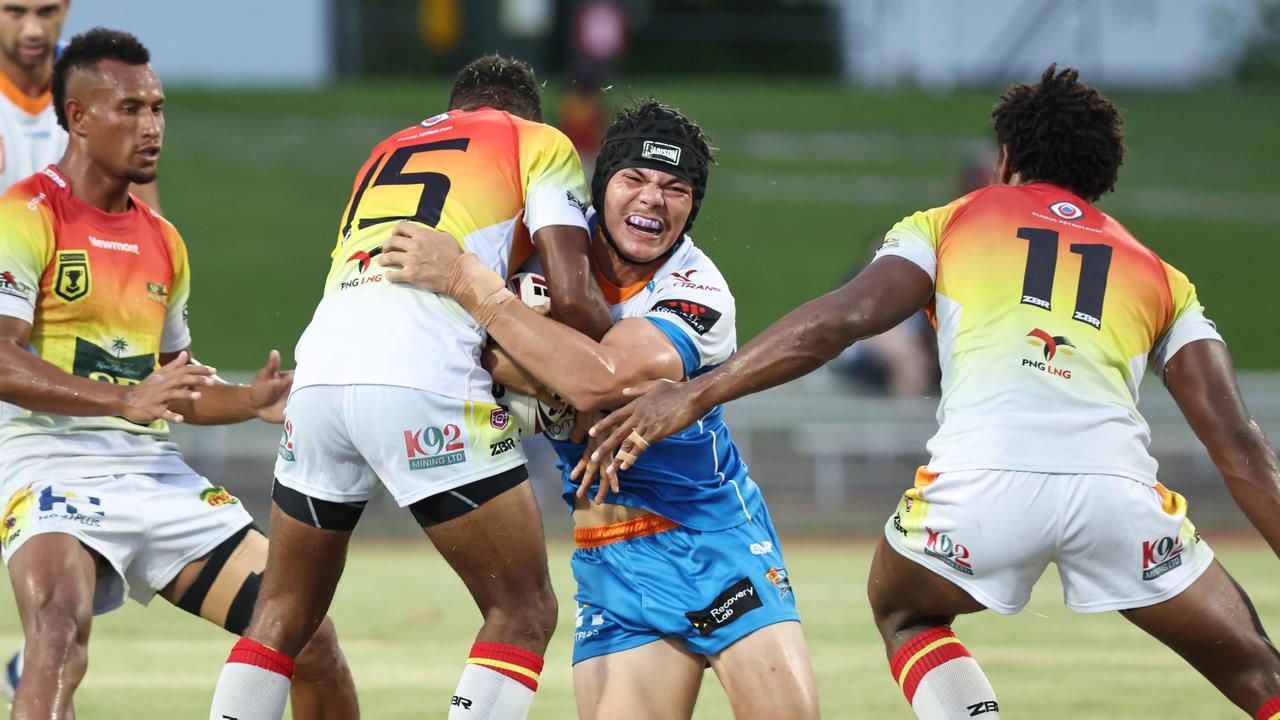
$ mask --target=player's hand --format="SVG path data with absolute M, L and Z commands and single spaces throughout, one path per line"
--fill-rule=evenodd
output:
M 201 395 L 197 387 L 215 384 L 216 369 L 207 366 L 189 363 L 190 355 L 187 351 L 182 351 L 171 361 L 153 372 L 137 385 L 130 386 L 124 391 L 120 416 L 136 424 L 147 425 L 160 418 L 173 423 L 183 423 L 183 416 L 170 410 L 168 405 L 175 402 L 196 401 Z
M 293 381 L 293 371 L 279 372 L 281 364 L 281 354 L 273 348 L 270 352 L 267 363 L 258 371 L 250 387 L 249 396 L 251 405 L 258 418 L 268 422 L 279 424 L 284 422 L 284 410 Z
M 602 413 L 598 411 L 592 412 L 578 412 L 570 437 L 571 442 L 580 443 L 585 441 L 587 446 L 580 460 L 571 472 L 570 479 L 580 481 L 579 487 L 575 493 L 577 497 L 585 497 L 593 480 L 598 474 L 600 463 L 591 458 L 601 439 L 589 435 L 588 429 L 600 419 Z M 600 483 L 596 494 L 592 501 L 597 504 L 603 503 L 609 491 L 620 492 L 620 486 L 616 474 L 610 477 L 599 474 Z
M 697 420 L 703 412 L 696 402 L 696 396 L 688 390 L 687 383 L 679 383 L 668 380 L 656 380 L 623 389 L 625 396 L 638 398 L 614 411 L 591 427 L 590 434 L 593 438 L 602 438 L 597 447 L 591 454 L 591 460 L 601 465 L 607 465 L 601 475 L 615 482 L 617 473 L 634 465 L 636 459 L 654 443 L 687 427 Z
M 383 244 L 383 252 L 376 258 L 379 264 L 389 269 L 384 277 L 391 282 L 407 283 L 428 291 L 438 293 L 447 292 L 451 273 L 454 263 L 464 252 L 453 236 L 415 223 L 402 221 L 394 227 L 391 237 Z

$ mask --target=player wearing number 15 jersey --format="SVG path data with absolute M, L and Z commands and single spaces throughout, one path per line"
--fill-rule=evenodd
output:
M 851 341 L 888 329 L 924 305 L 934 317 L 943 372 L 940 429 L 928 445 L 931 457 L 887 524 L 868 579 L 871 605 L 894 675 L 919 719 L 998 718 L 1001 710 L 987 678 L 949 626 L 957 615 L 988 609 L 1010 614 L 1021 609 L 1048 562 L 1057 563 L 1068 607 L 1079 612 L 1121 611 L 1125 617 L 1182 655 L 1240 708 L 1262 720 L 1280 719 L 1280 660 L 1244 593 L 1217 562 L 1187 518 L 1187 501 L 1157 482 L 1157 465 L 1148 452 L 1148 427 L 1136 409 L 1139 381 L 1149 365 L 1160 375 L 1206 447 L 1241 507 L 1275 550 L 1280 551 L 1280 463 L 1241 400 L 1225 345 L 1203 312 L 1191 283 L 1092 203 L 1114 187 L 1124 150 L 1119 111 L 1070 71 L 1050 67 L 1037 84 L 1012 86 L 993 112 L 1001 154 L 994 185 L 936 209 L 909 216 L 890 230 L 875 262 L 845 287 L 798 309 L 756 338 L 718 369 L 679 388 L 663 388 L 622 409 L 595 428 L 610 434 L 599 447 L 637 454 L 637 444 L 653 443 L 709 406 L 797 377 L 833 356 Z
M 586 188 L 578 155 L 564 134 L 540 122 L 540 97 L 532 73 L 519 61 L 485 56 L 460 71 L 447 111 L 381 141 L 356 176 L 351 199 L 341 217 L 323 297 L 297 348 L 298 368 L 277 463 L 272 526 L 273 547 L 253 623 L 226 665 L 216 691 L 210 718 L 282 718 L 291 660 L 312 635 L 332 598 L 351 531 L 380 481 L 415 518 L 469 588 L 485 620 L 449 707 L 449 717 L 518 719 L 527 716 L 542 666 L 542 656 L 556 622 L 556 601 L 549 582 L 541 522 L 513 422 L 491 395 L 492 379 L 478 363 L 486 332 L 453 299 L 386 280 L 379 254 L 395 248 L 398 223 L 445 229 L 503 277 L 535 252 L 565 287 L 551 292 L 552 313 L 598 336 L 610 325 L 608 311 L 590 279 L 585 214 Z

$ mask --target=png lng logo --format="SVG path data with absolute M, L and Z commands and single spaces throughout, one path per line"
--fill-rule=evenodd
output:
M 1028 344 L 1034 347 L 1038 346 L 1042 347 L 1043 361 L 1023 358 L 1020 364 L 1024 367 L 1030 367 L 1048 374 L 1069 380 L 1071 376 L 1071 370 L 1053 366 L 1049 363 L 1060 353 L 1065 356 L 1073 355 L 1075 347 L 1065 336 L 1052 336 L 1042 329 L 1036 328 L 1027 334 Z
M 379 246 L 367 252 L 363 251 L 355 251 L 347 260 L 347 262 L 358 261 L 359 272 L 363 273 L 367 271 L 371 263 L 372 259 L 382 253 L 382 247 Z

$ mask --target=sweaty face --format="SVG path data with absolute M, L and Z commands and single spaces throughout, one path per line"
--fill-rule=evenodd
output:
M 692 209 L 693 193 L 689 185 L 672 174 L 646 168 L 623 168 L 611 177 L 605 189 L 604 216 L 610 235 L 627 256 L 636 261 L 645 262 L 656 259 L 672 247 L 679 238 Z
M 95 163 L 110 175 L 124 178 L 135 184 L 146 184 L 156 179 L 165 123 L 163 114 L 164 94 L 160 81 L 150 65 L 132 65 L 114 60 L 103 60 L 95 67 L 75 72 L 67 81 L 68 116 L 73 134 L 83 137 L 88 153 Z
M 11 62 L 26 71 L 32 71 L 42 67 L 50 60 L 66 14 L 63 0 L 0 0 L 0 51 Z

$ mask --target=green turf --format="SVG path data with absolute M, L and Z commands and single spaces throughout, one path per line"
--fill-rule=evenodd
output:
M 738 296 L 740 341 L 749 338 L 790 308 L 836 285 L 864 259 L 868 242 L 905 213 L 951 200 L 958 163 L 989 139 L 988 113 L 998 92 L 973 90 L 940 97 L 913 91 L 864 91 L 821 82 L 717 79 L 713 81 L 630 81 L 611 90 L 614 101 L 651 94 L 678 105 L 706 126 L 721 152 L 694 235 L 724 270 Z M 194 265 L 193 330 L 201 357 L 227 368 L 253 368 L 273 344 L 289 352 L 314 308 L 354 173 L 374 142 L 443 108 L 448 88 L 442 83 L 359 81 L 315 92 L 171 91 L 161 186 L 163 207 L 187 237 Z M 1280 321 L 1257 300 L 1280 256 L 1272 237 L 1280 212 L 1274 201 L 1280 186 L 1280 94 L 1243 89 L 1180 94 L 1116 94 L 1127 114 L 1130 149 L 1115 200 L 1104 203 L 1144 241 L 1188 272 L 1243 368 L 1280 367 L 1273 348 Z M 555 108 L 554 86 L 546 107 Z
M 1008 619 L 987 613 L 962 619 L 956 628 L 995 684 L 1004 716 L 1042 720 L 1101 720 L 1163 718 L 1222 720 L 1244 717 L 1178 658 L 1114 614 L 1086 617 L 1062 609 L 1057 574 L 1049 571 L 1023 614 Z M 332 612 L 358 684 L 365 717 L 380 720 L 442 716 L 479 619 L 462 587 L 437 554 L 416 543 L 357 542 Z M 137 718 L 139 710 L 158 718 L 203 718 L 221 664 L 233 641 L 226 634 L 159 601 L 149 610 L 134 604 L 95 621 L 88 677 L 78 696 L 79 716 L 99 720 Z M 889 677 L 877 635 L 872 628 L 863 589 L 872 547 L 868 541 L 801 539 L 787 545 L 788 561 L 816 671 L 824 714 L 827 718 L 911 718 L 910 712 Z M 532 718 L 559 719 L 574 717 L 568 661 L 573 616 L 566 544 L 551 547 L 553 578 L 561 601 L 560 626 L 551 648 Z M 1221 560 L 1251 594 L 1262 617 L 1273 626 L 1280 615 L 1280 588 L 1274 581 L 1275 556 L 1263 545 L 1224 541 L 1216 545 Z M 730 718 L 725 698 L 713 675 L 708 672 L 695 718 Z M 0 651 L 20 641 L 11 599 L 6 592 L 0 602 Z

